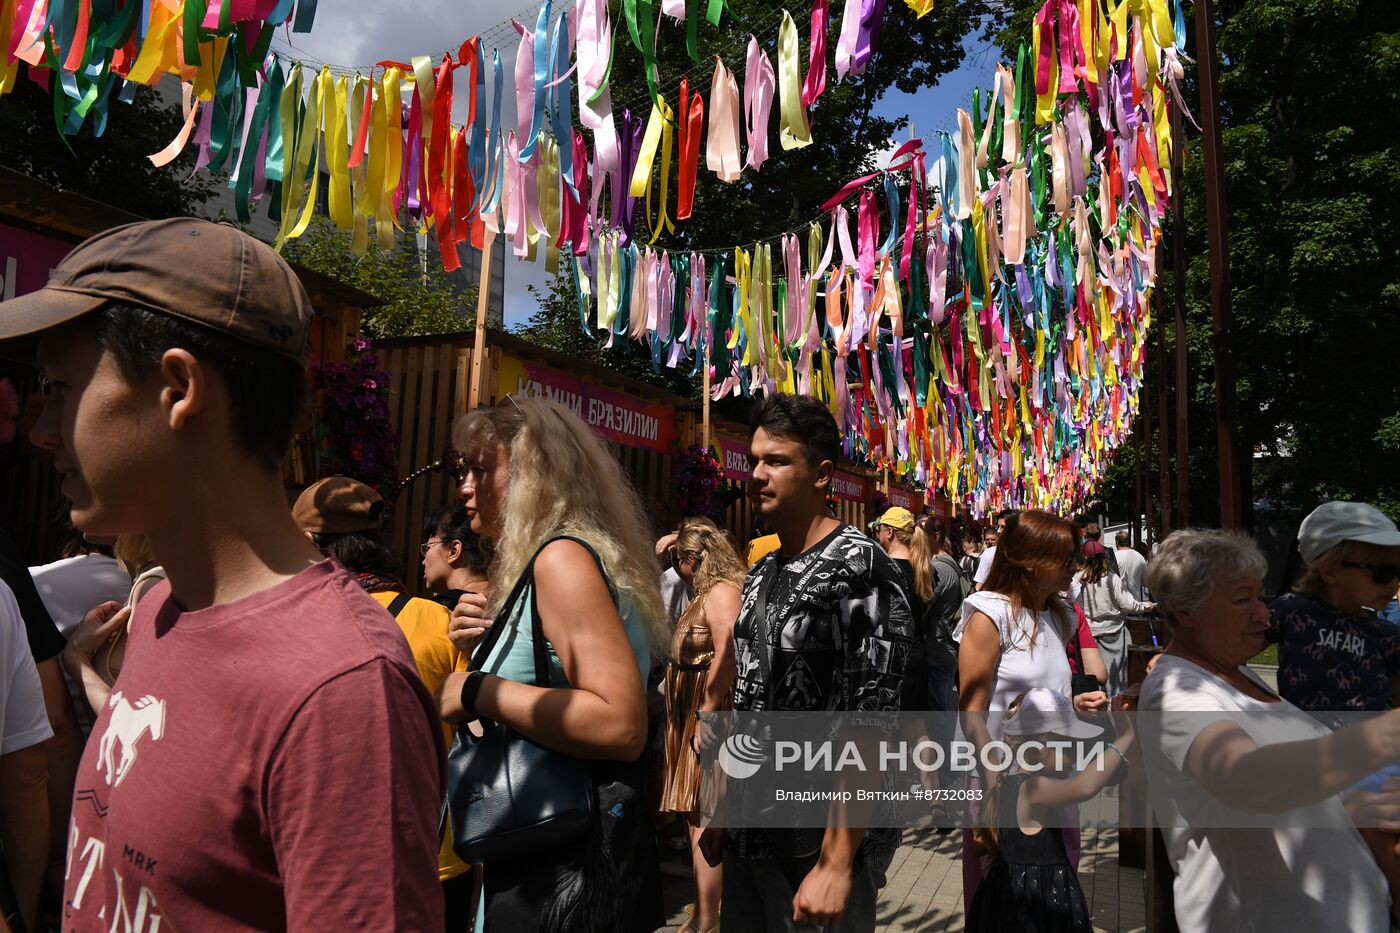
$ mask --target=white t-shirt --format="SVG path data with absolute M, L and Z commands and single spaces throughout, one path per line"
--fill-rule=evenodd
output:
M 9 754 L 43 742 L 53 735 L 46 712 L 38 672 L 28 645 L 25 626 L 17 603 L 9 587 L 0 581 L 0 672 L 4 679 L 0 687 L 0 755 Z
M 1264 816 L 1239 813 L 1208 793 L 1185 767 L 1191 745 L 1204 728 L 1219 720 L 1234 721 L 1260 746 L 1327 736 L 1328 730 L 1287 701 L 1267 703 L 1254 699 L 1187 660 L 1164 655 L 1143 684 L 1138 711 L 1188 715 L 1139 718 L 1157 825 L 1161 826 L 1169 858 L 1177 875 L 1174 887 L 1176 917 L 1182 933 L 1232 933 L 1236 931 L 1333 930 L 1355 933 L 1389 933 L 1390 923 L 1386 882 L 1338 796 L 1294 812 Z M 1251 679 L 1264 686 L 1251 672 L 1242 668 Z
M 671 567 L 662 573 L 660 585 L 664 608 L 673 627 L 686 610 L 691 600 L 690 590 L 675 568 Z
M 126 602 L 132 584 L 131 579 L 114 558 L 99 554 L 77 556 L 30 568 L 30 573 L 38 591 L 56 626 L 65 637 L 74 629 L 89 610 L 107 601 Z
M 1024 607 L 1014 621 L 1009 598 L 999 593 L 979 592 L 970 595 L 963 601 L 961 619 L 952 636 L 959 642 L 973 613 L 979 611 L 988 616 L 996 626 L 1000 635 L 1001 655 L 994 678 L 988 712 L 1006 711 L 1014 699 L 1033 688 L 1044 687 L 1069 697 L 1071 689 L 1071 676 L 1066 645 L 1059 628 L 1049 610 L 1033 613 Z M 999 737 L 999 725 L 994 716 L 988 727 L 994 738 Z M 1034 640 L 1029 636 L 1033 624 L 1035 629 Z
M 1124 586 L 1132 597 L 1136 599 L 1142 599 L 1142 579 L 1146 564 L 1146 561 L 1139 552 L 1131 548 L 1125 549 L 1114 549 L 1114 553 Z
M 996 546 L 992 546 L 985 549 L 979 559 L 976 571 L 974 577 L 974 583 L 980 586 L 988 578 L 996 550 Z

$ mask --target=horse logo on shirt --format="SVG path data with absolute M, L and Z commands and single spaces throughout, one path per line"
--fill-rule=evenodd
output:
M 98 770 L 105 772 L 109 786 L 119 786 L 136 760 L 138 742 L 148 731 L 153 742 L 159 740 L 163 735 L 165 715 L 165 702 L 150 695 L 142 696 L 134 705 L 128 702 L 121 691 L 111 693 L 108 705 L 111 710 L 108 725 L 100 740 Z M 120 756 L 118 761 L 118 746 L 120 746 Z

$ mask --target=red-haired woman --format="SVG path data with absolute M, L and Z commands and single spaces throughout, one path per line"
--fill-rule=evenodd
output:
M 1038 687 L 1067 696 L 1071 696 L 1071 674 L 1066 646 L 1077 622 L 1073 607 L 1061 594 L 1068 590 L 1076 567 L 1081 538 L 1075 524 L 1044 511 L 1026 511 L 1008 521 L 983 588 L 964 600 L 961 621 L 953 635 L 959 642 L 959 707 L 962 712 L 985 713 L 1006 712 L 1016 697 Z M 970 905 L 983 875 L 970 828 L 964 832 L 964 903 Z M 999 736 L 998 717 L 992 717 L 991 730 L 986 716 L 967 717 L 962 725 L 969 739 L 979 747 Z M 992 790 L 983 775 L 982 789 Z M 969 807 L 969 819 L 975 816 L 975 808 Z M 973 778 L 969 788 L 979 787 Z

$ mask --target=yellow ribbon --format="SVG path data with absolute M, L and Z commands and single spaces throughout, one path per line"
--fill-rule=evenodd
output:
M 135 61 L 128 73 L 127 80 L 135 84 L 150 84 L 163 57 L 170 38 L 169 34 L 174 18 L 174 13 L 162 4 L 152 4 L 147 34 Z
M 402 87 L 403 71 L 396 67 L 389 67 L 381 78 L 380 116 L 375 129 L 383 128 L 377 135 L 380 141 L 382 165 L 382 187 L 379 191 L 376 227 L 379 246 L 383 249 L 393 248 L 395 230 L 399 228 L 398 215 L 393 206 L 393 201 L 398 189 L 402 172 L 402 154 L 403 142 L 401 125 Z
M 653 233 L 649 243 L 655 243 L 664 229 L 674 234 L 675 228 L 667 213 L 668 192 L 674 140 L 675 113 L 659 94 L 655 99 L 645 132 L 637 164 L 630 182 L 629 194 L 633 197 L 646 196 L 646 216 L 656 218 L 651 224 Z M 651 182 L 658 143 L 661 150 L 659 206 L 653 215 Z
M 614 232 L 606 235 L 599 244 L 600 258 L 606 260 L 601 265 L 606 274 L 598 276 L 597 322 L 599 328 L 611 334 L 619 313 L 620 287 L 620 266 L 618 252 L 617 236 Z
M 1130 0 L 1120 0 L 1117 6 L 1111 11 L 1110 15 L 1116 47 L 1113 52 L 1114 61 L 1124 61 L 1130 52 L 1131 39 L 1129 34 L 1127 21 L 1129 12 Z
M 538 147 L 543 154 L 537 175 L 538 181 L 540 214 L 545 226 L 545 259 L 546 271 L 552 274 L 558 273 L 559 253 L 556 241 L 562 222 L 562 211 L 559 144 L 551 137 L 541 132 Z
M 1096 60 L 1094 30 L 1097 13 L 1096 9 L 1098 5 L 1094 0 L 1078 0 L 1078 13 L 1080 24 L 1080 39 L 1085 61 L 1085 84 L 1099 84 L 1099 74 Z
M 350 210 L 352 214 L 352 229 L 351 250 L 354 255 L 365 255 L 368 247 L 368 214 L 360 210 L 367 181 L 368 168 L 363 158 L 355 168 L 349 169 L 350 185 Z M 358 140 L 362 119 L 370 120 L 372 129 L 372 113 L 368 118 L 364 114 L 364 105 L 367 93 L 372 93 L 370 84 L 363 75 L 356 74 L 352 82 L 347 105 L 349 137 L 350 142 Z
M 309 82 L 306 101 L 301 107 L 301 120 L 295 136 L 295 146 L 284 144 L 283 204 L 281 224 L 274 246 L 279 252 L 287 240 L 300 236 L 307 228 L 315 205 L 320 172 L 311 170 L 319 145 L 321 113 L 325 90 L 330 87 L 331 75 L 328 67 L 323 67 L 323 71 Z M 293 111 L 301 90 L 300 65 L 294 65 L 286 89 L 293 95 Z M 296 125 L 294 115 L 289 115 L 285 106 L 287 98 L 284 94 L 283 103 L 284 131 Z
M 759 336 L 753 333 L 752 320 L 749 315 L 749 282 L 751 274 L 750 256 L 741 248 L 736 247 L 734 262 L 736 288 L 740 301 L 740 305 L 736 313 L 736 320 L 742 321 L 746 340 L 745 354 L 740 364 L 745 366 L 752 365 L 752 349 Z M 736 327 L 732 329 L 727 347 L 730 351 L 736 348 L 740 329 Z
M 812 138 L 806 110 L 802 103 L 802 76 L 801 72 L 799 42 L 796 25 L 790 14 L 784 9 L 779 34 L 779 93 L 780 115 L 779 140 L 784 151 L 810 146 Z
M 348 77 L 342 74 L 338 80 L 334 80 L 332 94 L 326 103 L 325 128 L 325 160 L 328 176 L 328 215 L 339 230 L 348 230 L 352 226 L 353 218 L 348 163 L 347 121 Z

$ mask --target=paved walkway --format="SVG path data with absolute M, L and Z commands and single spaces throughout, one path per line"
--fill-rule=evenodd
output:
M 931 830 L 909 829 L 892 865 L 886 886 L 882 891 L 876 929 L 881 933 L 940 933 L 963 930 L 962 885 L 960 831 L 939 834 Z M 1117 866 L 1117 830 L 1085 828 L 1079 878 L 1091 909 L 1096 933 L 1128 933 L 1145 929 L 1145 904 L 1142 872 Z M 666 880 L 666 905 L 672 914 L 668 930 L 673 931 L 685 920 L 680 907 L 694 897 L 689 883 L 670 876 Z M 679 864 L 680 857 L 668 857 L 670 864 Z

